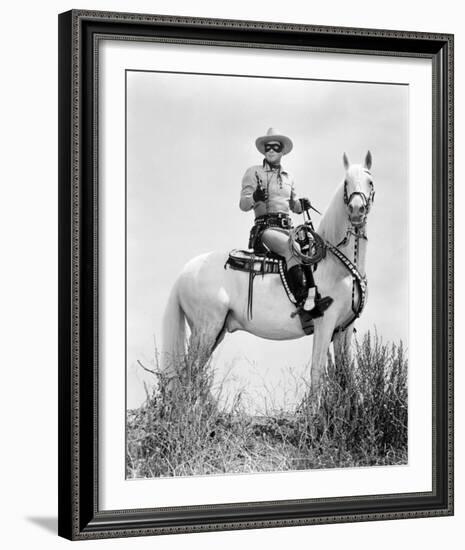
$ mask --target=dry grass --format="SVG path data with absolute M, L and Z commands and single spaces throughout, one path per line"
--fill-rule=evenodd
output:
M 201 350 L 190 350 L 187 356 L 176 362 L 176 388 L 168 392 L 168 381 L 158 369 L 154 371 L 159 389 L 148 392 L 146 402 L 138 409 L 127 412 L 127 478 L 136 478 L 295 470 L 321 468 L 405 464 L 407 460 L 407 362 L 402 345 L 387 345 L 368 332 L 356 346 L 355 360 L 350 362 L 346 359 L 339 368 L 329 359 L 328 370 L 320 400 L 305 399 L 293 411 L 278 411 L 258 416 L 246 414 L 240 394 L 229 400 L 228 408 L 219 409 L 218 392 L 212 396 L 213 374 L 210 364 L 204 369 Z

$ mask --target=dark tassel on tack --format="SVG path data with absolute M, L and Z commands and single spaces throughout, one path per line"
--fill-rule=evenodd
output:
M 253 316 L 252 312 L 253 308 L 253 286 L 255 274 L 252 269 L 249 272 L 249 282 L 248 295 L 248 299 L 247 316 L 248 320 L 251 320 Z

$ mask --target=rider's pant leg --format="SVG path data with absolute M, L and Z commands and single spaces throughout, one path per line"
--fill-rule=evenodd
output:
M 267 228 L 262 234 L 261 238 L 264 245 L 274 252 L 282 256 L 286 259 L 287 269 L 292 267 L 301 263 L 296 255 L 292 254 L 289 244 L 289 235 L 285 232 L 270 228 Z

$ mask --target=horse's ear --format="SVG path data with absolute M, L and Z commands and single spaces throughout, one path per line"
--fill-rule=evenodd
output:
M 343 156 L 343 160 L 344 168 L 347 170 L 349 167 L 349 161 L 347 156 L 345 152 L 344 152 Z
M 372 165 L 372 156 L 370 151 L 368 149 L 368 151 L 365 158 L 365 169 L 366 167 L 369 171 Z

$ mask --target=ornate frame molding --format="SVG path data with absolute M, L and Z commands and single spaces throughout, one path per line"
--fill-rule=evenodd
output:
M 60 432 L 59 459 L 59 534 L 73 540 L 288 526 L 451 515 L 453 511 L 453 195 L 453 57 L 454 37 L 447 34 L 316 26 L 295 24 L 74 10 L 59 15 L 59 109 L 60 117 L 59 140 L 60 267 L 59 404 Z M 436 444 L 434 490 L 432 494 L 415 494 L 225 505 L 179 507 L 170 509 L 98 511 L 97 437 L 98 331 L 97 318 L 98 227 L 96 183 L 97 143 L 95 83 L 98 79 L 98 42 L 111 31 L 112 39 L 213 44 L 230 46 L 415 57 L 426 57 L 433 60 L 433 185 L 434 189 L 433 296 L 433 347 L 436 366 L 433 387 L 433 436 Z

